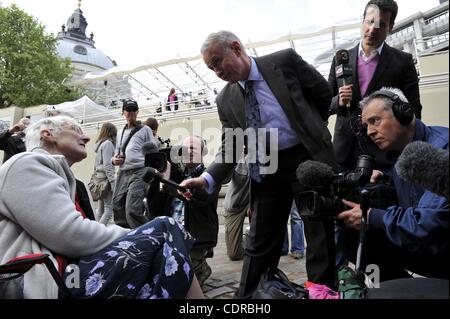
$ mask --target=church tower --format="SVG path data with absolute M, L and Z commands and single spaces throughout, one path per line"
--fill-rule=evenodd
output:
M 72 75 L 71 81 L 75 81 L 82 78 L 89 72 L 99 72 L 106 71 L 118 65 L 115 62 L 101 51 L 95 47 L 94 35 L 92 31 L 87 38 L 86 33 L 88 22 L 81 9 L 81 0 L 78 0 L 78 6 L 67 20 L 67 23 L 62 25 L 61 30 L 57 36 L 58 40 L 57 49 L 58 55 L 63 58 L 70 58 L 74 69 Z M 115 106 L 122 103 L 117 100 L 117 96 L 131 96 L 130 87 L 127 78 L 122 78 L 113 79 L 100 83 L 90 84 L 85 88 L 90 96 L 96 103 L 101 104 L 107 107 Z

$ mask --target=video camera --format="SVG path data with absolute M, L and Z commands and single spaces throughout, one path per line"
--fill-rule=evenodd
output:
M 304 217 L 315 218 L 333 218 L 338 214 L 348 209 L 342 202 L 343 199 L 358 203 L 360 202 L 360 191 L 364 188 L 370 191 L 370 200 L 375 202 L 377 207 L 384 208 L 397 202 L 396 190 L 391 186 L 379 183 L 375 184 L 369 184 L 373 170 L 374 162 L 374 157 L 369 154 L 363 154 L 358 157 L 356 168 L 352 171 L 336 174 L 335 175 L 331 167 L 323 163 L 312 161 L 307 161 L 299 165 L 297 169 L 297 177 L 303 189 L 309 190 L 301 192 L 296 195 L 296 202 L 300 215 Z
M 171 141 L 170 138 L 168 138 L 165 140 L 164 140 L 160 137 L 158 135 L 158 140 L 161 145 L 165 144 L 167 145 L 164 147 L 169 148 L 172 146 L 170 145 Z
M 179 184 L 183 179 L 183 171 L 178 162 L 178 159 L 171 156 L 171 153 L 176 154 L 175 157 L 179 152 L 178 147 L 170 147 L 170 140 L 168 139 L 161 144 L 161 145 L 165 143 L 166 147 L 159 148 L 159 145 L 152 142 L 145 143 L 142 147 L 142 152 L 145 158 L 145 170 L 143 179 L 148 185 L 145 198 L 144 197 L 145 214 L 150 220 L 158 216 L 166 215 L 166 209 L 164 206 L 166 196 L 168 196 L 166 192 L 162 192 L 160 188 L 160 183 L 163 183 L 170 192 L 175 192 L 179 190 L 183 192 L 187 190 L 179 186 Z M 167 170 L 167 162 L 170 162 L 170 175 L 169 179 L 165 179 L 162 174 Z
M 167 146 L 161 148 L 156 144 L 152 142 L 146 143 L 142 146 L 142 152 L 145 158 L 145 167 L 154 168 L 160 173 L 166 172 L 167 167 L 167 162 L 169 162 L 171 167 L 171 172 L 170 179 L 178 183 L 182 181 L 183 177 L 183 170 L 180 165 L 180 158 L 181 148 L 177 146 L 170 146 L 170 139 L 161 142 Z M 145 181 L 149 182 L 150 180 Z

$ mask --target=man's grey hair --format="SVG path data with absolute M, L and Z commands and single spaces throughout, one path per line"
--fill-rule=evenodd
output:
M 239 38 L 233 33 L 232 32 L 223 30 L 224 31 L 220 31 L 213 33 L 209 34 L 206 39 L 203 43 L 200 51 L 202 55 L 203 55 L 210 45 L 216 43 L 220 44 L 224 50 L 228 50 L 230 48 L 230 44 L 235 41 L 239 42 L 242 47 L 244 48 Z
M 58 134 L 60 133 L 63 127 L 67 127 L 74 128 L 81 130 L 81 127 L 77 121 L 71 117 L 58 115 L 58 116 L 49 117 L 41 119 L 35 123 L 31 124 L 25 131 L 26 135 L 25 139 L 26 147 L 27 151 L 31 151 L 36 148 L 42 147 L 41 132 L 46 129 Z
M 391 87 L 383 87 L 379 90 L 375 91 L 361 101 L 359 105 L 362 111 L 373 99 L 382 99 L 384 102 L 384 109 L 387 111 L 391 111 L 392 113 L 392 106 L 394 102 L 392 99 L 387 96 L 383 95 L 383 92 L 389 92 L 398 96 L 401 101 L 405 103 L 409 103 L 405 95 L 404 94 L 400 89 Z

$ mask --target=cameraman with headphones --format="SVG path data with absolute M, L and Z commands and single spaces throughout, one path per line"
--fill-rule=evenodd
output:
M 211 269 L 205 259 L 213 256 L 213 249 L 217 244 L 217 240 L 219 227 L 217 211 L 219 188 L 213 193 L 209 195 L 205 190 L 197 189 L 192 189 L 192 200 L 188 201 L 183 197 L 174 189 L 164 184 L 161 191 L 157 182 L 155 186 L 154 181 L 151 182 L 147 196 L 147 206 L 149 210 L 149 214 L 152 218 L 163 215 L 173 217 L 177 222 L 183 225 L 195 239 L 190 255 L 195 273 L 201 287 L 211 274 Z M 169 178 L 175 182 L 180 184 L 185 179 L 198 177 L 205 171 L 205 167 L 203 163 L 203 157 L 208 153 L 207 148 L 206 141 L 198 136 L 188 136 L 182 142 L 179 155 L 181 156 L 178 161 L 172 158 L 172 162 L 181 162 L 183 168 L 181 174 L 177 173 L 179 167 L 171 167 L 170 161 L 167 164 L 167 168 L 163 175 L 167 180 Z
M 380 281 L 409 277 L 406 269 L 422 276 L 440 278 L 448 278 L 449 265 L 448 261 L 449 247 L 448 234 L 449 204 L 447 199 L 417 185 L 401 179 L 393 168 L 392 176 L 399 202 L 399 206 L 390 206 L 385 210 L 372 208 L 368 210 L 367 217 L 368 226 L 365 243 L 365 249 L 363 259 L 365 264 L 375 264 L 380 267 Z M 403 93 L 399 89 L 389 88 L 384 88 L 376 91 L 361 101 L 362 115 L 362 124 L 367 130 L 367 135 L 377 146 L 380 150 L 388 152 L 388 156 L 396 160 L 407 145 L 414 141 L 422 141 L 428 143 L 437 148 L 448 150 L 449 138 L 449 132 L 448 128 L 436 126 L 427 126 L 420 120 L 415 117 L 413 110 Z M 339 214 L 337 218 L 343 221 L 348 228 L 343 232 L 345 253 L 354 253 L 358 234 L 352 229 L 361 229 L 362 212 L 358 203 L 342 200 L 350 209 Z M 372 183 L 383 174 L 378 171 L 374 171 Z M 347 256 L 351 261 L 355 256 Z

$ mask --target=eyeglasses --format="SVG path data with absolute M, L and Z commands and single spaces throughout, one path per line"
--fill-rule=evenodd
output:
M 363 22 L 366 26 L 370 27 L 374 26 L 376 28 L 384 29 L 388 27 L 388 24 L 387 24 L 383 22 L 379 23 L 381 22 L 377 19 L 364 19 Z
M 68 131 L 72 131 L 80 135 L 84 135 L 84 133 L 82 129 L 78 126 L 74 125 L 68 125 L 70 126 L 65 126 L 61 127 L 61 131 L 65 131 L 64 130 Z M 50 131 L 55 131 L 52 129 L 50 129 Z

